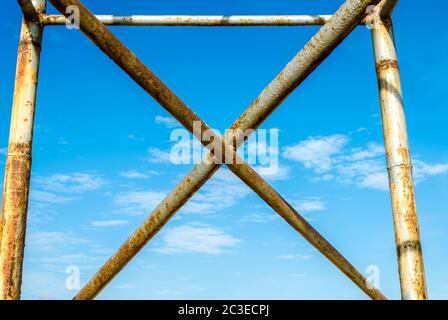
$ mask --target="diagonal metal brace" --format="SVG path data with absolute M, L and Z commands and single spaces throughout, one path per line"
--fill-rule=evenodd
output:
M 276 79 L 270 84 L 236 123 L 232 127 L 245 128 L 258 127 L 273 111 L 304 79 L 345 37 L 365 15 L 365 10 L 368 5 L 379 2 L 364 0 L 353 1 L 349 0 L 319 32 L 301 52 L 293 59 Z M 201 133 L 210 128 L 196 115 L 173 93 L 127 48 L 99 21 L 83 6 L 78 1 L 60 0 L 50 0 L 63 14 L 67 5 L 78 5 L 80 10 L 81 28 L 91 39 L 96 44 L 192 133 L 193 120 L 202 122 Z M 382 299 L 386 298 L 376 289 L 371 287 L 367 284 L 366 279 L 313 228 L 271 187 L 247 164 L 228 164 L 229 168 L 245 182 L 313 245 L 344 272 L 353 281 L 372 298 Z M 144 223 L 94 277 L 75 298 L 80 299 L 92 298 L 105 286 L 168 220 L 217 169 L 219 165 L 213 165 L 210 170 L 204 170 L 205 176 L 198 186 L 185 195 L 184 200 L 180 205 L 170 207 L 165 201 L 165 208 L 170 215 L 164 215 L 162 211 L 150 216 Z M 237 159 L 235 149 L 227 144 L 231 142 L 226 137 L 222 139 L 215 139 L 213 149 L 231 149 L 232 159 Z M 296 73 L 304 63 L 306 67 L 297 78 Z M 241 143 L 243 139 L 235 139 Z

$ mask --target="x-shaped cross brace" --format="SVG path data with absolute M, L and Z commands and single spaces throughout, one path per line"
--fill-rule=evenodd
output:
M 193 123 L 197 120 L 201 125 L 201 132 L 195 136 L 211 150 L 219 151 L 230 170 L 262 198 L 285 220 L 368 295 L 374 299 L 385 299 L 384 295 L 370 284 L 362 274 L 357 270 L 251 167 L 238 156 L 236 150 L 247 137 L 240 134 L 246 130 L 258 128 L 281 103 L 339 44 L 365 16 L 367 7 L 377 4 L 380 0 L 348 0 L 262 92 L 232 126 L 233 135 L 227 133 L 222 137 L 215 138 L 212 143 L 204 143 L 200 137 L 207 130 L 211 130 L 207 124 L 202 120 L 154 74 L 112 33 L 86 8 L 77 0 L 49 0 L 61 13 L 67 16 L 66 9 L 73 4 L 79 8 L 80 16 L 80 29 L 104 52 L 187 129 L 194 134 Z M 143 223 L 92 278 L 75 297 L 75 299 L 90 299 L 95 297 L 113 278 L 143 247 L 221 166 L 212 160 L 216 157 L 210 153 L 206 156 L 212 161 L 203 162 L 195 166 L 190 172 L 165 198 Z

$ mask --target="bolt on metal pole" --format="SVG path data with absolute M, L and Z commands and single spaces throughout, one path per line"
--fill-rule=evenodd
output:
M 378 11 L 374 15 L 374 22 L 372 28 L 372 35 L 374 50 L 376 69 L 378 81 L 386 154 L 388 167 L 389 183 L 394 223 L 401 288 L 402 299 L 427 299 L 427 294 L 422 253 L 414 191 L 411 162 L 405 118 L 400 77 L 394 39 L 391 17 L 379 18 Z
M 31 163 L 31 155 L 36 94 L 43 27 L 38 20 L 26 20 L 30 15 L 26 15 L 23 20 L 18 51 L 18 55 L 10 132 L 3 193 L 2 212 L 0 224 L 0 299 L 19 299 L 20 297 L 27 214 Z M 45 13 L 46 0 L 34 0 L 32 3 L 37 13 Z

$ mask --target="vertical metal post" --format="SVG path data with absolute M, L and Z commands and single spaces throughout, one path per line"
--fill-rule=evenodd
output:
M 394 223 L 401 288 L 402 299 L 427 299 L 423 260 L 415 200 L 411 163 L 403 103 L 401 85 L 392 25 L 390 16 L 380 18 L 377 11 L 372 30 L 372 35 L 379 89 L 386 154 L 388 167 L 389 183 Z
M 0 299 L 19 299 L 20 295 L 25 237 L 31 163 L 31 156 L 36 93 L 43 27 L 38 20 L 23 18 L 19 45 L 14 94 L 12 110 L 10 134 L 4 184 L 1 221 L 0 220 Z M 45 13 L 46 0 L 33 0 L 32 3 L 37 13 Z

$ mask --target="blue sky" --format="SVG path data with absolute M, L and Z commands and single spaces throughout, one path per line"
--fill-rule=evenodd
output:
M 86 282 L 168 192 L 190 170 L 191 165 L 174 166 L 163 157 L 173 145 L 169 136 L 175 125 L 166 112 L 78 31 L 57 27 L 47 27 L 44 36 L 36 113 L 31 194 L 24 274 L 23 299 L 70 298 L 77 292 L 65 288 L 66 266 L 80 266 L 82 284 Z M 372 264 L 380 269 L 380 288 L 390 299 L 400 297 L 389 194 L 385 185 L 385 166 L 377 87 L 369 29 L 360 27 L 295 91 L 263 125 L 264 129 L 279 128 L 280 175 L 268 179 L 322 234 L 362 272 Z M 243 184 L 222 168 L 101 294 L 98 298 L 135 299 L 258 299 L 363 299 L 368 298 Z M 114 27 L 112 31 L 212 127 L 222 131 L 232 123 L 319 28 L 315 27 L 255 28 L 136 28 Z M 416 184 L 416 192 L 429 293 L 429 298 L 447 298 L 448 284 L 445 273 L 448 262 L 446 203 L 448 160 L 445 135 L 448 113 L 444 97 L 447 69 L 448 38 L 442 16 L 448 5 L 441 1 L 427 1 L 424 17 L 431 17 L 431 23 L 417 26 L 415 17 L 417 1 L 401 1 L 395 12 L 395 29 Z M 142 1 L 108 1 L 108 5 L 86 0 L 85 5 L 98 14 L 332 14 L 342 1 L 208 1 L 164 0 Z M 6 2 L 0 14 L 0 32 L 3 40 L 0 52 L 0 170 L 3 177 L 21 14 L 16 2 Z

